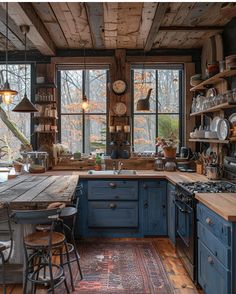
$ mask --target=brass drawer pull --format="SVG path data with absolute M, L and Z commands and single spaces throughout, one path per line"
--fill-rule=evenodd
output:
M 111 183 L 113 182 L 109 183 L 109 185 L 111 188 L 115 188 L 116 187 L 116 183 Z
M 206 223 L 209 225 L 213 225 L 213 220 L 212 222 L 211 218 L 207 217 L 206 219 Z
M 214 264 L 213 258 L 210 256 L 208 256 L 208 263 L 210 264 Z
M 116 209 L 117 205 L 114 203 L 112 203 L 109 205 L 110 209 Z

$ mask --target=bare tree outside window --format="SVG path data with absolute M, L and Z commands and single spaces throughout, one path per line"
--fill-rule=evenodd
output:
M 30 129 L 30 114 L 24 113 L 20 113 L 12 112 L 12 110 L 19 102 L 23 97 L 25 89 L 25 64 L 8 64 L 8 79 L 12 89 L 13 89 L 19 92 L 14 98 L 13 103 L 9 105 L 1 104 L 1 106 L 9 117 L 17 126 L 20 131 L 24 134 L 26 138 L 30 141 L 31 134 Z M 20 150 L 21 142 L 16 138 L 8 127 L 4 123 L 0 118 L 0 138 L 8 147 L 8 153 L 1 159 L 6 160 L 10 160 L 16 158 L 20 156 Z M 26 91 L 28 97 L 31 97 L 31 68 L 30 64 L 27 64 L 27 81 L 26 85 L 27 87 Z M 6 76 L 6 66 L 0 63 L 0 74 L 4 80 L 0 82 L 5 82 Z
M 149 151 L 156 152 L 155 139 L 158 136 L 166 138 L 173 132 L 179 140 L 180 136 L 180 103 L 181 99 L 180 94 L 180 70 L 176 69 L 140 69 L 132 69 L 133 83 L 133 106 L 134 110 L 133 127 L 133 145 L 135 152 L 142 152 Z M 150 98 L 150 111 L 148 112 L 137 111 L 136 109 L 137 101 L 141 98 L 145 98 L 150 87 L 153 89 Z
M 81 151 L 88 154 L 95 150 L 106 151 L 106 140 L 107 118 L 107 70 L 101 69 L 93 69 L 91 70 L 61 70 L 61 142 L 68 147 L 71 152 Z M 89 105 L 89 109 L 84 113 L 81 106 L 83 94 L 84 92 L 88 99 Z

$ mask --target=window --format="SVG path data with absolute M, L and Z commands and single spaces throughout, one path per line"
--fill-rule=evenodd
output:
M 9 64 L 8 67 L 9 72 L 8 74 L 8 78 L 11 88 L 19 92 L 15 97 L 13 103 L 8 106 L 1 102 L 1 108 L 5 111 L 7 115 L 16 125 L 19 129 L 26 137 L 30 141 L 31 130 L 30 129 L 30 114 L 24 113 L 17 113 L 11 111 L 15 106 L 23 97 L 25 89 L 25 64 Z M 16 158 L 20 155 L 19 151 L 20 151 L 21 142 L 17 139 L 5 124 L 0 117 L 0 140 L 1 138 L 0 146 L 4 145 L 8 146 L 8 153 L 2 158 L 5 160 L 10 160 Z M 27 96 L 31 98 L 31 65 L 27 63 Z M 4 64 L 0 64 L 0 82 L 1 86 L 5 81 L 6 79 L 6 67 Z
M 78 69 L 69 69 L 63 70 L 59 70 L 61 95 L 61 104 L 60 108 L 61 116 L 61 143 L 67 146 L 72 153 L 79 151 L 88 154 L 94 150 L 106 151 L 107 118 L 107 69 L 90 69 L 86 70 Z M 89 109 L 84 112 L 81 107 L 83 93 L 86 93 L 89 104 Z
M 153 67 L 147 68 L 138 67 L 132 67 L 133 91 L 133 146 L 135 152 L 142 152 L 149 151 L 156 152 L 155 140 L 157 136 L 168 138 L 172 132 L 175 135 L 180 142 L 181 140 L 181 131 L 182 127 L 181 120 L 181 104 L 182 96 L 181 92 L 182 78 L 182 67 L 180 66 Z M 141 98 L 145 98 L 150 88 L 152 89 L 150 100 L 150 111 L 148 112 L 137 111 L 136 109 L 137 101 Z

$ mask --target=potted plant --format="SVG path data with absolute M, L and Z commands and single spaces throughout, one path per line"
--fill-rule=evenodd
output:
M 102 160 L 99 154 L 97 154 L 95 160 L 95 164 L 94 169 L 97 171 L 101 170 L 101 166 Z
M 174 135 L 175 134 L 171 133 L 170 137 L 165 139 L 166 138 L 157 137 L 156 140 L 156 146 L 160 146 L 162 148 L 164 155 L 165 158 L 170 159 L 174 159 L 176 156 L 176 152 L 178 140 L 177 139 Z
M 76 151 L 73 155 L 75 160 L 77 160 L 81 159 L 81 152 L 80 151 Z
M 14 160 L 13 161 L 13 166 L 15 170 L 16 173 L 21 173 L 24 165 L 23 163 L 23 159 L 20 157 L 19 157 Z

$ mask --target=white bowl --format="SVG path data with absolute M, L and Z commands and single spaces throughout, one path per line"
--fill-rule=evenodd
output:
M 218 139 L 218 137 L 217 132 L 213 131 L 206 131 L 205 134 L 205 138 L 214 139 Z
M 195 130 L 194 134 L 195 132 L 195 138 L 205 138 L 205 130 Z
M 195 132 L 190 132 L 190 138 L 195 138 Z

